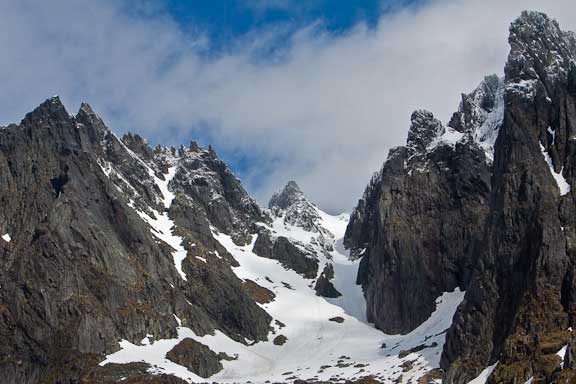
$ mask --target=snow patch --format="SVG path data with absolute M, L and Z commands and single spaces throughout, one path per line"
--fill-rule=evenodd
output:
M 490 376 L 493 373 L 498 363 L 497 361 L 496 363 L 492 365 L 487 367 L 481 372 L 479 376 L 469 382 L 468 384 L 485 384 L 488 380 Z
M 560 366 L 563 367 L 566 353 L 567 351 L 568 346 L 566 345 L 565 345 L 555 354 L 560 357 L 561 361 Z
M 494 160 L 494 148 L 497 137 L 504 118 L 504 110 L 505 106 L 504 99 L 504 87 L 502 83 L 497 88 L 494 108 L 487 116 L 485 120 L 479 128 L 474 133 L 474 139 L 484 151 L 487 157 L 492 161 Z
M 529 99 L 533 99 L 535 95 L 536 91 L 535 89 L 537 84 L 539 80 L 535 79 L 531 79 L 527 80 L 520 80 L 516 82 L 510 82 L 506 84 L 506 91 L 516 94 L 524 98 Z
M 571 187 L 564 177 L 562 173 L 564 168 L 561 168 L 560 172 L 556 173 L 554 169 L 553 163 L 551 158 L 542 143 L 539 143 L 540 145 L 541 152 L 545 160 L 549 167 L 551 173 L 560 191 L 560 196 L 563 196 L 570 192 Z
M 11 243 L 11 238 L 9 234 L 7 233 L 1 236 L 4 241 L 9 243 L 10 241 Z
M 446 127 L 444 133 L 431 143 L 427 151 L 432 150 L 439 145 L 449 145 L 453 147 L 458 143 L 464 143 L 471 140 L 477 144 L 484 152 L 489 161 L 492 162 L 494 158 L 494 146 L 498 133 L 503 121 L 505 104 L 504 99 L 505 86 L 502 80 L 499 80 L 498 86 L 495 91 L 494 107 L 489 112 L 482 107 L 479 100 L 485 92 L 480 86 L 474 92 L 476 100 L 473 105 L 474 110 L 471 113 L 474 119 L 474 126 L 468 131 L 463 133 L 455 130 L 451 127 Z
M 319 209 L 317 209 L 320 219 L 320 225 L 330 231 L 334 237 L 333 251 L 329 252 L 330 260 L 334 270 L 334 277 L 331 281 L 336 289 L 342 296 L 335 298 L 326 298 L 327 301 L 340 307 L 348 314 L 362 322 L 367 323 L 366 312 L 366 303 L 361 286 L 356 284 L 356 279 L 360 262 L 360 258 L 353 260 L 349 257 L 349 252 L 343 248 L 343 240 L 349 219 L 349 214 L 343 213 L 337 216 L 333 216 L 326 213 Z
M 176 268 L 183 280 L 187 280 L 186 275 L 182 268 L 182 261 L 187 257 L 187 250 L 182 246 L 183 238 L 173 234 L 174 223 L 169 217 L 167 210 L 170 206 L 175 196 L 168 188 L 168 184 L 176 174 L 177 166 L 173 166 L 169 168 L 164 180 L 159 179 L 150 168 L 147 167 L 151 176 L 155 181 L 161 192 L 163 205 L 167 209 L 163 212 L 156 212 L 155 217 L 149 217 L 146 213 L 136 210 L 140 217 L 152 227 L 152 233 L 157 237 L 171 246 L 174 250 L 172 254 Z
M 452 128 L 448 127 L 445 132 L 440 138 L 440 142 L 448 144 L 452 146 L 454 146 L 457 142 L 461 141 L 464 136 L 464 134 L 455 130 Z
M 238 277 L 245 280 L 249 279 L 274 292 L 276 296 L 273 302 L 261 305 L 272 317 L 286 325 L 275 331 L 275 335 L 283 335 L 287 337 L 285 345 L 277 346 L 270 341 L 276 336 L 270 334 L 269 341 L 243 347 L 238 353 L 238 361 L 226 362 L 224 371 L 211 377 L 209 381 L 222 382 L 245 382 L 262 383 L 267 380 L 286 382 L 286 376 L 281 373 L 293 372 L 289 375 L 302 379 L 328 380 L 337 375 L 342 379 L 356 379 L 365 375 L 371 375 L 383 381 L 397 379 L 402 375 L 402 383 L 417 379 L 430 369 L 438 367 L 446 330 L 450 326 L 457 307 L 464 297 L 464 292 L 458 290 L 443 294 L 437 301 L 437 309 L 427 321 L 408 335 L 385 335 L 365 321 L 365 302 L 361 287 L 354 285 L 359 261 L 351 261 L 340 245 L 346 226 L 346 216 L 330 216 L 319 210 L 320 220 L 319 224 L 330 229 L 336 239 L 334 249 L 323 262 L 331 262 L 334 268 L 335 278 L 331 281 L 343 296 L 336 299 L 328 299 L 317 296 L 310 281 L 291 270 L 285 269 L 278 261 L 257 256 L 252 250 L 257 236 L 246 246 L 237 246 L 228 235 L 219 232 L 212 227 L 213 236 L 240 264 L 232 269 Z M 397 354 L 403 350 L 407 350 L 426 343 L 426 348 L 400 359 Z M 412 370 L 402 373 L 401 363 L 415 359 Z M 327 320 L 337 316 L 345 319 L 341 324 Z M 265 360 L 252 361 L 253 356 L 265 357 Z M 290 228 L 289 234 L 299 233 L 297 229 Z M 360 366 L 364 371 L 359 373 Z

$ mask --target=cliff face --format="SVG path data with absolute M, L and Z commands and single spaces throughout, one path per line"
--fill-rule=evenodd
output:
M 498 362 L 489 382 L 521 382 L 529 379 L 564 382 L 574 376 L 572 362 L 561 371 L 561 359 L 555 354 L 567 344 L 572 355 L 573 336 L 569 328 L 574 326 L 575 291 L 574 278 L 575 201 L 571 187 L 574 183 L 574 161 L 576 129 L 576 67 L 573 35 L 561 31 L 556 22 L 541 14 L 526 12 L 510 26 L 511 50 L 505 72 L 505 110 L 504 121 L 496 144 L 492 195 L 487 229 L 484 235 L 484 247 L 478 254 L 479 260 L 464 302 L 455 316 L 454 324 L 448 332 L 442 363 L 447 370 L 447 382 L 464 383 L 477 374 L 486 366 Z
M 18 383 L 75 379 L 83 372 L 88 372 L 103 356 L 118 349 L 118 339 L 139 343 L 147 334 L 156 339 L 174 337 L 177 325 L 174 314 L 199 335 L 218 329 L 235 339 L 264 340 L 268 335 L 270 318 L 241 288 L 241 282 L 229 268 L 236 262 L 210 235 L 209 222 L 242 240 L 252 224 L 248 218 L 261 217 L 261 212 L 224 165 L 211 152 L 157 148 L 154 152 L 142 141 L 127 140 L 133 151 L 111 133 L 87 105 L 83 105 L 76 117 L 69 116 L 58 98 L 52 98 L 27 115 L 21 124 L 0 128 L 0 229 L 2 236 L 0 243 L 0 330 L 3 342 L 0 348 L 0 369 L 5 383 Z M 207 264 L 192 256 L 207 256 L 213 249 L 227 256 Z M 168 225 L 161 234 L 157 224 L 161 221 Z
M 368 320 L 387 333 L 405 333 L 413 329 L 429 317 L 435 308 L 435 299 L 444 292 L 452 291 L 457 287 L 465 288 L 468 284 L 474 262 L 473 255 L 480 239 L 480 230 L 486 217 L 490 187 L 491 161 L 481 145 L 490 148 L 481 132 L 493 134 L 498 128 L 500 80 L 496 77 L 488 77 L 471 95 L 463 95 L 462 105 L 452 120 L 459 123 L 446 129 L 429 111 L 417 111 L 413 113 L 406 146 L 393 149 L 381 170 L 372 179 L 357 207 L 353 212 L 346 232 L 345 243 L 354 257 L 362 257 L 357 283 L 363 286 L 367 303 Z M 494 126 L 487 127 L 487 122 L 494 122 Z

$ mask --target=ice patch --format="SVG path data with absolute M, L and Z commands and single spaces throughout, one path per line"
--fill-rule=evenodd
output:
M 552 141 L 554 144 L 555 140 L 555 130 L 552 130 L 550 126 L 547 128 L 547 132 L 551 134 L 552 136 Z

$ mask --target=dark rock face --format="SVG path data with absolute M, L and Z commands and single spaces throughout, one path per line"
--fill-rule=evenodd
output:
M 203 378 L 207 378 L 217 373 L 223 369 L 222 363 L 220 361 L 219 355 L 214 352 L 208 347 L 190 338 L 185 338 L 166 354 L 166 358 L 180 365 L 187 367 L 190 371 Z
M 490 166 L 484 152 L 472 138 L 453 145 L 440 141 L 445 130 L 430 112 L 418 111 L 413 114 L 407 146 L 393 149 L 382 169 L 372 180 L 351 216 L 344 243 L 354 257 L 362 257 L 357 282 L 363 286 L 367 303 L 367 318 L 386 333 L 404 333 L 413 329 L 429 317 L 435 308 L 435 299 L 444 292 L 467 286 L 474 262 L 473 252 L 480 239 L 479 233 L 487 213 L 487 203 L 490 190 Z
M 343 295 L 334 287 L 331 281 L 334 277 L 334 269 L 332 264 L 326 264 L 323 271 L 320 275 L 317 280 L 314 288 L 316 292 L 319 296 L 330 298 L 337 298 Z
M 76 117 L 70 117 L 57 97 L 42 104 L 19 124 L 0 129 L 0 232 L 11 235 L 11 242 L 0 241 L 0 322 L 0 369 L 5 383 L 33 383 L 45 378 L 49 382 L 75 382 L 89 372 L 104 356 L 117 350 L 120 338 L 137 344 L 149 333 L 156 339 L 176 336 L 175 314 L 199 336 L 218 328 L 238 341 L 267 339 L 271 319 L 241 287 L 241 282 L 229 268 L 236 262 L 211 236 L 210 224 L 240 239 L 250 230 L 250 221 L 261 213 L 227 168 L 208 151 L 200 150 L 193 161 L 190 150 L 180 154 L 168 148 L 149 149 L 138 137 L 128 138 L 126 145 L 109 131 L 88 105 L 83 104 Z M 168 187 L 177 194 L 168 211 L 189 254 L 181 264 L 188 280 L 182 279 L 174 264 L 173 249 L 154 235 L 144 216 L 155 217 L 165 211 L 162 194 L 154 178 L 164 179 L 165 169 L 177 166 L 176 175 Z M 209 211 L 197 191 L 203 188 L 221 193 Z M 208 180 L 195 190 L 186 176 Z M 210 264 L 197 260 L 194 256 L 210 258 Z M 221 259 L 214 256 L 215 251 L 222 255 Z
M 576 117 L 576 73 L 573 35 L 562 32 L 556 23 L 541 13 L 526 12 L 510 27 L 511 50 L 506 68 L 505 117 L 496 145 L 491 206 L 483 248 L 479 254 L 479 261 L 464 301 L 457 312 L 453 324 L 448 333 L 442 361 L 447 383 L 465 383 L 479 373 L 483 367 L 500 361 L 489 381 L 502 383 L 523 382 L 534 376 L 534 382 L 567 382 L 576 378 L 576 372 L 570 367 L 562 371 L 556 353 L 565 344 L 571 350 L 573 337 L 569 328 L 574 326 L 576 284 L 574 280 L 576 222 L 574 193 L 568 191 L 574 184 Z

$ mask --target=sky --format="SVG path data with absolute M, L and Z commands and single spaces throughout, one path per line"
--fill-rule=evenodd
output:
M 351 211 L 373 173 L 380 168 L 390 148 L 404 144 L 412 110 L 423 108 L 432 111 L 444 124 L 458 107 L 461 92 L 470 92 L 487 74 L 502 74 L 509 48 L 507 43 L 508 25 L 523 9 L 542 10 L 557 19 L 563 29 L 576 30 L 576 9 L 571 0 L 359 0 L 353 1 L 331 0 L 0 0 L 0 125 L 20 121 L 24 115 L 51 95 L 58 94 L 72 114 L 84 100 L 90 104 L 116 134 L 132 131 L 148 138 L 151 144 L 180 145 L 195 139 L 205 146 L 211 144 L 242 180 L 246 189 L 262 204 L 289 180 L 296 180 L 310 199 L 329 212 Z

